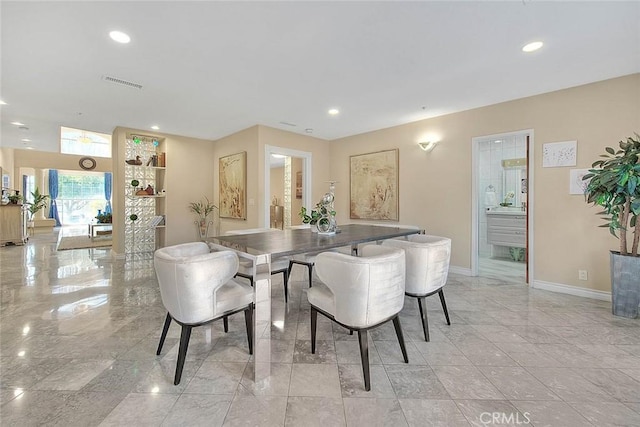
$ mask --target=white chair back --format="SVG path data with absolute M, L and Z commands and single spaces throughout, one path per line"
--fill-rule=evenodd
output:
M 162 248 L 157 250 L 154 255 L 154 264 L 160 288 L 161 297 L 165 307 L 174 319 L 185 324 L 194 324 L 208 321 L 220 314 L 217 311 L 216 291 L 234 277 L 238 269 L 238 257 L 234 252 L 230 251 L 211 252 L 207 244 L 203 242 L 194 242 Z
M 333 252 L 326 252 L 318 255 L 315 264 L 318 277 L 333 292 L 333 310 L 332 314 L 337 321 L 349 326 L 360 328 L 375 325 L 399 312 L 402 308 L 404 303 L 405 281 L 405 255 L 403 251 L 379 246 L 367 246 L 359 257 Z M 313 294 L 314 288 L 308 294 Z
M 414 295 L 427 295 L 443 287 L 447 282 L 451 251 L 451 239 L 444 237 L 428 235 L 410 235 L 407 240 L 385 240 L 381 246 L 403 249 L 406 254 L 406 293 Z

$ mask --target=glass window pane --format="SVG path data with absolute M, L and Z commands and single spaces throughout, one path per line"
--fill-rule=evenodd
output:
M 59 197 L 57 200 L 60 219 L 63 225 L 80 224 L 87 224 L 93 221 L 99 210 L 104 210 L 106 203 L 104 192 L 104 173 L 60 171 L 59 178 Z
M 66 154 L 84 155 L 89 156 L 111 158 L 111 135 L 90 131 L 64 127 L 61 127 L 61 153 Z

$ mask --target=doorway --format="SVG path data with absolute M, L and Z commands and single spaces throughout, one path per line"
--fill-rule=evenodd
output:
M 310 205 L 311 195 L 311 173 L 312 153 L 273 146 L 265 145 L 264 184 L 263 227 L 286 228 L 300 223 L 298 213 L 301 207 Z
M 531 212 L 533 207 L 532 172 L 533 130 L 526 130 L 516 132 L 476 137 L 472 139 L 473 166 L 472 211 L 472 255 L 471 259 L 472 275 L 499 279 L 514 283 L 532 283 L 533 247 L 533 225 Z

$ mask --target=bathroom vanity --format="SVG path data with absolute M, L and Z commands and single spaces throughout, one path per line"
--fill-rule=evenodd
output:
M 487 216 L 487 244 L 510 247 L 526 248 L 526 214 L 519 209 L 511 208 L 513 209 L 495 210 L 490 210 L 486 212 Z

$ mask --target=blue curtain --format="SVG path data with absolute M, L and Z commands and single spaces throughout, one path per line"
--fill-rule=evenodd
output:
M 26 202 L 27 200 L 28 179 L 28 176 L 26 175 L 22 175 L 22 193 L 23 201 Z
M 105 172 L 104 181 L 104 189 L 105 193 L 106 205 L 104 211 L 105 215 L 107 213 L 112 213 L 112 209 L 110 200 L 112 195 L 112 173 L 108 172 Z
M 58 196 L 58 171 L 54 169 L 49 169 L 49 193 L 51 200 L 50 210 L 49 214 L 49 218 L 53 218 L 56 222 L 56 226 L 62 226 L 59 218 L 56 200 Z

